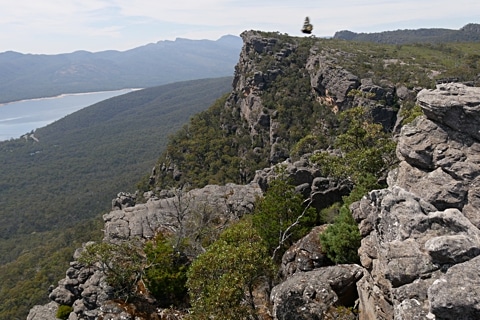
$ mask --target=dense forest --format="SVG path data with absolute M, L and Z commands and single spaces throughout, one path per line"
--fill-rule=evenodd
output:
M 48 286 L 55 283 L 62 276 L 75 248 L 85 241 L 96 239 L 100 236 L 102 214 L 111 208 L 111 201 L 119 191 L 135 191 L 137 180 L 151 170 L 167 143 L 168 136 L 178 130 L 192 115 L 208 108 L 218 97 L 231 90 L 231 77 L 182 82 L 141 90 L 106 100 L 76 112 L 50 125 L 35 131 L 35 136 L 39 141 L 23 138 L 0 142 L 0 191 L 2 195 L 0 202 L 0 292 L 2 296 L 0 307 L 0 319 L 12 319 L 16 315 L 26 316 L 31 305 L 44 302 Z

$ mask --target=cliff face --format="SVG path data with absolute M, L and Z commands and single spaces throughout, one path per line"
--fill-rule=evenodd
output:
M 193 125 L 187 135 L 177 137 L 176 144 L 165 153 L 155 171 L 155 186 L 160 189 L 176 183 L 180 185 L 187 183 L 196 187 L 202 187 L 206 184 L 232 182 L 242 184 L 252 181 L 255 175 L 255 171 L 282 162 L 291 157 L 291 150 L 298 141 L 310 133 L 330 139 L 331 130 L 335 125 L 335 113 L 360 105 L 371 106 L 374 118 L 390 130 L 395 124 L 398 107 L 413 96 L 413 91 L 402 85 L 397 87 L 388 81 L 374 83 L 370 77 L 360 78 L 342 66 L 342 61 L 349 58 L 352 54 L 334 49 L 329 41 L 310 38 L 295 38 L 275 33 L 264 33 L 252 31 L 247 31 L 241 34 L 244 42 L 235 71 L 232 91 L 223 106 L 208 114 L 203 115 L 201 121 L 206 122 L 212 115 L 217 121 L 208 123 L 216 133 L 205 138 L 213 142 L 207 147 L 188 144 Z M 220 170 L 212 171 L 212 163 L 217 159 L 206 159 L 205 154 L 223 153 L 222 163 L 223 167 L 236 167 L 230 172 L 225 172 L 221 181 L 203 177 L 208 173 L 213 177 Z M 190 154 L 199 161 L 186 161 L 184 154 Z M 196 155 L 199 149 L 206 149 L 202 154 Z M 196 182 L 191 176 L 202 176 Z
M 363 238 L 360 253 L 362 265 L 366 270 L 358 285 L 360 302 L 365 307 L 359 318 L 370 319 L 477 319 L 480 315 L 480 258 L 480 217 L 478 213 L 480 208 L 478 182 L 480 167 L 478 131 L 480 127 L 480 122 L 475 121 L 480 114 L 480 89 L 456 84 L 439 85 L 436 90 L 424 90 L 419 93 L 418 100 L 426 116 L 418 118 L 411 124 L 402 128 L 396 153 L 401 161 L 397 169 L 390 173 L 388 189 L 373 191 L 353 206 L 353 213 L 359 224 Z
M 388 188 L 371 192 L 351 207 L 363 238 L 359 252 L 362 265 L 329 265 L 318 242 L 318 235 L 325 227 L 318 227 L 287 251 L 282 260 L 281 272 L 284 281 L 274 288 L 270 297 L 273 319 L 322 319 L 342 315 L 351 319 L 478 319 L 480 315 L 480 257 L 480 219 L 478 213 L 480 206 L 480 170 L 479 145 L 480 89 L 456 84 L 447 84 L 432 90 L 422 90 L 418 95 L 418 103 L 426 114 L 400 130 L 397 152 L 401 164 L 389 174 Z M 295 133 L 282 120 L 283 109 L 276 105 L 283 100 L 271 98 L 293 95 L 300 87 L 282 90 L 282 78 L 295 70 L 300 82 L 308 84 L 307 89 L 296 93 L 309 107 L 294 111 L 307 113 L 307 117 L 298 113 L 299 119 L 314 118 L 317 105 L 325 105 L 337 112 L 360 104 L 371 106 L 377 120 L 392 128 L 397 117 L 393 107 L 408 100 L 414 93 L 403 86 L 384 82 L 380 85 L 367 78 L 360 78 L 337 64 L 339 57 L 348 54 L 316 45 L 304 47 L 295 41 L 275 35 L 268 36 L 254 32 L 247 32 L 241 35 L 245 42 L 235 74 L 232 93 L 227 99 L 220 117 L 232 116 L 222 126 L 229 134 L 249 137 L 251 150 L 239 149 L 240 154 L 245 155 L 250 151 L 274 164 L 283 163 L 287 173 L 302 194 L 313 199 L 315 208 L 321 209 L 337 201 L 348 192 L 349 186 L 339 185 L 325 176 L 304 157 L 294 162 L 285 159 L 289 157 L 287 138 Z M 114 201 L 112 211 L 105 215 L 105 241 L 115 243 L 133 238 L 150 239 L 159 231 L 179 230 L 176 224 L 184 213 L 209 208 L 219 214 L 214 218 L 225 223 L 252 211 L 256 197 L 261 196 L 268 183 L 276 174 L 272 167 L 254 172 L 246 184 L 210 185 L 184 193 L 164 191 L 146 194 L 147 202 L 139 205 L 130 195 L 122 195 Z M 65 276 L 49 294 L 54 303 L 73 305 L 69 319 L 134 319 L 131 310 L 111 301 L 111 292 L 100 272 L 73 261 Z M 54 319 L 55 304 L 32 309 L 28 319 Z M 161 163 L 153 179 L 158 179 L 162 171 L 182 171 L 181 162 L 170 166 Z M 322 118 L 306 124 L 306 132 L 324 130 Z M 358 305 L 359 314 L 355 315 L 339 307 Z M 154 309 L 145 319 L 161 319 L 160 311 Z M 79 258 L 80 248 L 73 258 Z

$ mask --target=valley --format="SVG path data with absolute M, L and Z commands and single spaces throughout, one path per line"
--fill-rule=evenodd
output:
M 0 105 L 0 141 L 18 138 L 25 134 L 29 133 L 47 125 L 85 107 L 107 99 L 134 91 L 139 89 L 121 89 L 123 90 L 69 94 L 63 94 L 59 96 L 46 98 L 40 98 L 10 102 L 5 104 Z

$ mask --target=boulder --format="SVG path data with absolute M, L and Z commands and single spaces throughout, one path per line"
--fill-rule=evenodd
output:
M 332 307 L 337 307 L 344 306 L 348 307 L 353 306 L 358 297 L 356 287 L 356 283 L 363 275 L 363 268 L 357 265 L 337 265 L 307 272 L 302 272 L 296 273 L 290 277 L 284 282 L 273 288 L 270 298 L 273 305 L 273 315 L 274 319 L 287 319 L 291 320 L 310 319 L 324 319 L 327 315 L 335 312 Z
M 431 309 L 431 313 L 435 315 L 435 319 L 440 320 L 469 320 L 480 319 L 480 256 L 466 262 L 457 264 L 450 268 L 428 288 L 428 295 Z
M 112 200 L 112 210 L 119 210 L 123 209 L 127 207 L 131 207 L 135 206 L 136 200 L 136 196 L 126 192 L 121 192 L 119 193 L 118 193 L 116 198 Z
M 27 320 L 57 320 L 56 313 L 58 309 L 58 305 L 56 302 L 52 301 L 51 302 L 45 305 L 37 305 L 32 308 L 29 312 L 28 317 L 27 315 Z
M 436 89 L 432 90 L 424 89 L 418 93 L 417 100 L 426 116 L 437 123 L 443 124 L 454 130 L 468 135 L 480 141 L 480 133 L 477 126 L 480 122 L 480 87 L 472 87 L 459 83 L 448 83 L 446 84 L 439 84 Z
M 407 125 L 402 128 L 398 141 L 397 152 L 398 157 L 401 161 L 398 169 L 392 172 L 389 179 L 389 184 L 399 186 L 421 197 L 428 202 L 432 203 L 437 209 L 456 208 L 462 211 L 478 226 L 480 221 L 475 213 L 480 207 L 477 187 L 480 177 L 480 143 L 469 135 L 454 130 L 444 124 L 437 123 L 424 117 L 419 117 L 411 125 Z
M 296 186 L 297 191 L 303 195 L 306 199 L 310 198 L 312 201 L 311 206 L 319 210 L 327 207 L 341 200 L 343 196 L 348 195 L 352 187 L 351 183 L 348 181 L 339 182 L 334 179 L 323 177 L 321 171 L 309 160 L 310 154 L 302 156 L 300 160 L 293 162 L 289 159 L 279 164 L 256 172 L 253 182 L 259 185 L 263 192 L 266 191 L 270 182 L 282 175 Z M 285 170 L 277 170 L 282 167 Z
M 332 263 L 323 251 L 320 242 L 320 235 L 329 225 L 323 225 L 314 228 L 306 236 L 299 240 L 284 253 L 281 263 L 280 272 L 283 278 L 287 278 L 292 275 L 299 272 L 305 272 L 320 268 L 321 267 L 331 265 Z
M 364 308 L 368 309 L 370 304 L 385 305 L 382 310 L 370 311 L 380 318 L 384 316 L 383 312 L 389 308 L 396 314 L 403 314 L 402 319 L 408 318 L 407 312 L 426 315 L 430 313 L 431 296 L 426 294 L 435 279 L 439 279 L 445 270 L 451 270 L 452 275 L 455 271 L 449 266 L 471 260 L 480 255 L 480 230 L 455 207 L 439 211 L 431 204 L 397 186 L 387 189 L 373 191 L 351 207 L 354 218 L 358 221 L 363 238 L 359 252 L 362 265 L 370 272 L 370 281 L 359 282 L 359 296 L 371 301 L 360 304 L 360 310 Z

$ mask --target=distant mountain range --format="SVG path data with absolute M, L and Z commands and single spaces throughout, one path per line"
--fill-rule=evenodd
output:
M 412 30 L 405 30 L 387 31 L 376 33 L 357 33 L 346 30 L 336 32 L 333 38 L 347 40 L 371 42 L 387 44 L 427 43 L 467 42 L 480 42 L 480 24 L 470 23 L 458 30 L 437 28 L 427 28 Z
M 161 41 L 121 52 L 113 50 L 93 53 L 85 51 L 54 55 L 30 54 L 24 54 L 12 51 L 0 53 L 0 103 L 24 99 L 54 96 L 59 94 L 121 89 L 122 88 L 140 88 L 151 87 L 179 81 L 229 76 L 233 74 L 234 66 L 237 62 L 242 44 L 241 37 L 226 35 L 215 41 L 209 40 L 192 40 L 179 38 L 174 41 Z

